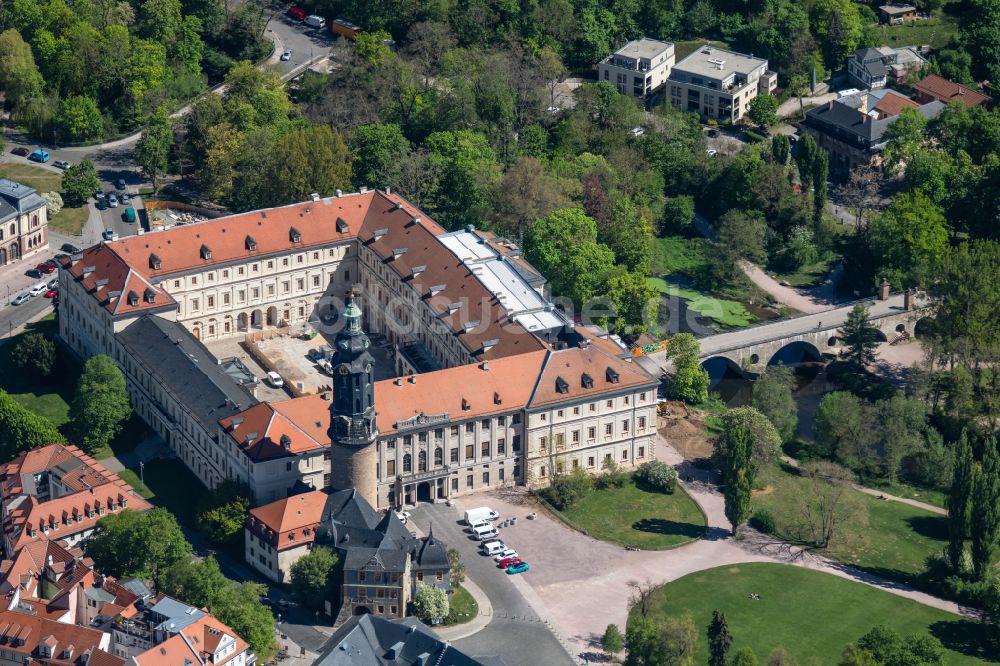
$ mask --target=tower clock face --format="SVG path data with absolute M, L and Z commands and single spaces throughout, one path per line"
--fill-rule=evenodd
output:
M 366 373 L 371 373 L 373 368 L 372 364 L 370 363 L 369 363 L 365 365 L 364 369 Z
M 341 375 L 345 375 L 349 374 L 349 370 L 347 366 L 346 365 L 343 365 L 339 366 L 338 371 Z

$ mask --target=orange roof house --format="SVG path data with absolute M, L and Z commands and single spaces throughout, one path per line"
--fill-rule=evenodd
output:
M 925 103 L 936 100 L 946 104 L 957 100 L 969 108 L 981 105 L 991 105 L 992 98 L 958 83 L 953 82 L 936 75 L 929 75 L 920 81 L 914 84 L 915 95 L 918 101 Z

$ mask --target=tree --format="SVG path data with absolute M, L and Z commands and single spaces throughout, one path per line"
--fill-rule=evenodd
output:
M 775 164 L 784 166 L 788 163 L 791 153 L 791 142 L 788 136 L 780 134 L 773 137 L 771 141 L 771 158 Z
M 537 219 L 545 217 L 557 210 L 571 206 L 572 202 L 566 193 L 575 185 L 574 181 L 549 175 L 541 161 L 532 157 L 522 156 L 508 167 L 501 180 L 494 214 L 498 227 L 513 237 L 520 237 Z
M 449 548 L 447 555 L 450 567 L 450 579 L 453 587 L 458 587 L 465 581 L 466 575 L 466 566 L 461 560 L 460 552 L 454 548 Z
M 443 589 L 430 585 L 418 583 L 410 605 L 410 612 L 424 622 L 443 620 L 449 613 L 449 601 L 447 593 Z
M 754 263 L 760 263 L 766 260 L 765 239 L 767 226 L 763 217 L 759 212 L 731 209 L 720 218 L 717 223 L 717 246 L 720 252 L 733 260 L 744 259 Z
M 578 208 L 560 209 L 537 221 L 529 230 L 527 242 L 527 255 L 530 262 L 549 278 L 554 294 L 570 298 L 578 308 L 598 293 L 598 289 L 614 266 L 614 253 L 606 246 L 597 242 L 597 229 L 595 221 Z
M 965 542 L 970 532 L 971 504 L 976 473 L 974 468 L 975 464 L 971 446 L 964 431 L 958 443 L 958 455 L 947 503 L 949 524 L 948 558 L 955 573 L 962 573 L 962 562 L 965 551 Z
M 891 167 L 895 167 L 907 161 L 920 147 L 928 120 L 915 109 L 911 108 L 905 108 L 898 115 L 891 124 L 887 126 L 882 138 L 887 144 L 883 152 L 885 164 Z
M 104 120 L 96 101 L 92 97 L 82 96 L 73 96 L 64 100 L 60 111 L 56 119 L 56 123 L 64 136 L 72 141 L 85 141 L 100 138 L 104 133 Z
M 353 156 L 353 180 L 356 187 L 399 187 L 402 164 L 410 152 L 410 145 L 397 124 L 369 124 L 355 128 L 349 145 Z
M 197 526 L 215 545 L 223 545 L 242 536 L 247 514 L 252 505 L 252 496 L 248 487 L 243 483 L 234 479 L 228 479 L 223 481 L 209 492 L 199 507 L 197 518 Z
M 634 340 L 647 330 L 647 324 L 655 319 L 657 300 L 657 292 L 647 281 L 643 272 L 629 271 L 619 268 L 610 275 L 602 286 L 605 297 L 611 302 L 614 318 L 612 322 L 602 321 L 602 325 L 629 340 Z
M 641 464 L 636 471 L 633 478 L 637 483 L 662 493 L 670 494 L 674 492 L 678 476 L 677 470 L 672 466 L 660 461 L 650 461 Z
M 349 152 L 339 133 L 326 125 L 314 125 L 307 128 L 292 130 L 276 141 L 269 156 L 267 169 L 269 188 L 267 203 L 272 206 L 307 200 L 311 193 L 316 192 L 323 196 L 332 195 L 336 189 L 349 189 L 351 184 L 351 162 Z
M 675 373 L 669 389 L 671 396 L 689 403 L 701 403 L 708 399 L 709 376 L 706 370 L 701 367 L 699 360 L 700 346 L 694 336 L 688 333 L 679 333 L 669 337 L 666 356 L 668 361 L 672 360 L 674 365 Z
M 67 204 L 74 206 L 81 206 L 92 196 L 100 190 L 101 183 L 93 163 L 89 160 L 81 160 L 78 164 L 71 166 L 64 171 L 61 185 Z
M 750 101 L 747 114 L 751 121 L 760 126 L 765 127 L 773 125 L 778 122 L 777 111 L 779 105 L 777 97 L 769 94 L 760 93 Z
M 11 359 L 14 366 L 30 375 L 43 378 L 49 376 L 56 362 L 57 352 L 55 344 L 39 332 L 29 332 L 19 337 L 12 352 Z
M 715 608 L 712 614 L 712 619 L 708 627 L 709 655 L 709 666 L 728 666 L 728 656 L 732 643 L 732 637 L 729 630 L 728 623 L 725 613 Z
M 975 574 L 979 580 L 986 580 L 992 571 L 992 557 L 1000 530 L 1000 454 L 995 440 L 991 438 L 984 443 L 984 451 L 981 464 L 974 468 L 973 480 L 972 507 L 970 523 L 971 549 L 972 563 Z
M 742 467 L 751 468 L 753 475 L 776 459 L 780 451 L 781 438 L 777 430 L 767 416 L 754 407 L 744 406 L 731 409 L 725 412 L 722 417 L 723 432 L 718 443 L 720 454 L 732 470 Z M 730 439 L 741 429 L 746 429 L 750 437 L 750 459 L 744 463 L 739 445 Z
M 383 30 L 364 31 L 356 37 L 355 44 L 357 55 L 370 66 L 376 68 L 382 65 L 383 61 L 395 56 L 387 43 L 392 38 L 389 33 Z
M 752 406 L 767 417 L 774 426 L 783 441 L 787 442 L 793 440 L 797 423 L 797 405 L 794 398 L 795 382 L 794 373 L 789 366 L 779 365 L 771 366 L 754 382 L 752 390 Z
M 37 66 L 30 46 L 24 40 L 18 30 L 8 29 L 0 33 L 0 89 L 4 90 L 6 100 L 17 109 L 42 96 L 45 81 Z
M 803 538 L 820 548 L 827 548 L 838 534 L 841 527 L 855 519 L 860 514 L 860 504 L 851 486 L 852 475 L 845 469 L 833 463 L 822 461 L 804 464 L 801 473 L 809 479 L 808 492 L 799 496 L 799 508 L 802 525 Z
M 92 535 L 83 544 L 85 554 L 94 560 L 94 569 L 119 578 L 132 576 L 157 581 L 160 575 L 176 563 L 188 560 L 192 551 L 191 546 L 186 540 L 174 516 L 162 507 L 143 512 L 125 509 L 117 513 L 112 513 L 99 520 Z
M 680 618 L 669 617 L 656 621 L 643 615 L 631 614 L 628 619 L 626 627 L 626 641 L 627 651 L 626 666 L 665 666 L 670 665 L 685 666 L 691 663 L 696 645 L 698 632 L 690 616 Z
M 824 455 L 833 457 L 852 468 L 864 467 L 876 458 L 875 447 L 878 441 L 878 435 L 875 415 L 871 406 L 849 392 L 843 391 L 835 391 L 824 396 L 820 402 L 815 418 L 814 427 L 816 443 Z
M 737 535 L 739 529 L 749 517 L 751 512 L 752 486 L 752 480 L 746 468 L 740 468 L 730 474 L 730 479 L 724 489 L 725 515 L 730 523 L 733 536 Z M 747 431 L 743 430 L 741 437 L 748 437 Z
M 172 126 L 166 107 L 161 105 L 150 117 L 140 139 L 136 145 L 134 153 L 135 161 L 150 179 L 155 193 L 159 190 L 158 178 L 167 172 L 168 166 L 168 160 L 174 137 Z
M 752 648 L 748 647 L 744 647 L 737 651 L 731 663 L 734 666 L 758 666 L 758 660 Z
M 12 459 L 17 453 L 53 443 L 64 443 L 64 438 L 49 421 L 24 407 L 5 391 L 0 388 L 0 452 L 6 460 Z
M 903 666 L 909 664 L 932 666 L 943 664 L 944 650 L 939 640 L 927 634 L 916 634 L 903 638 L 894 629 L 881 625 L 876 625 L 845 651 L 845 659 L 840 663 L 861 666 Z
M 918 191 L 901 193 L 895 196 L 891 205 L 874 217 L 871 227 L 871 241 L 877 264 L 871 268 L 882 275 L 895 288 L 908 288 L 917 286 L 921 281 L 921 276 L 939 265 L 949 248 L 949 233 L 943 210 L 923 193 Z
M 72 427 L 84 450 L 91 452 L 97 451 L 107 446 L 114 437 L 120 432 L 122 424 L 131 414 L 131 409 L 123 375 L 113 360 L 105 355 L 97 355 L 88 360 L 80 377 L 72 409 L 73 414 Z
M 312 608 L 322 608 L 326 600 L 330 598 L 334 583 L 333 576 L 338 560 L 337 555 L 329 548 L 318 546 L 309 551 L 306 555 L 297 560 L 291 567 L 290 573 L 292 590 L 300 602 Z
M 623 638 L 617 624 L 612 623 L 607 626 L 601 640 L 601 646 L 606 656 L 609 661 L 615 661 L 618 654 L 623 650 Z
M 55 191 L 41 193 L 41 197 L 46 201 L 46 210 L 49 221 L 50 220 L 61 211 L 64 205 L 63 199 L 59 193 Z
M 693 225 L 695 213 L 694 198 L 689 195 L 679 195 L 665 199 L 660 232 L 661 236 L 670 233 L 688 233 Z
M 878 346 L 877 330 L 871 325 L 868 310 L 863 304 L 857 304 L 852 308 L 844 325 L 838 332 L 845 349 L 842 354 L 845 360 L 855 366 L 859 371 L 876 360 L 876 350 Z
M 797 661 L 782 647 L 780 646 L 773 649 L 769 655 L 766 662 L 767 666 L 798 666 Z

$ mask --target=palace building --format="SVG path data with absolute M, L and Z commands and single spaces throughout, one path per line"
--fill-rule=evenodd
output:
M 611 339 L 574 323 L 549 302 L 545 281 L 509 241 L 471 228 L 449 233 L 397 195 L 384 191 L 364 191 L 247 213 L 101 243 L 62 262 L 59 335 L 81 359 L 100 353 L 113 357 L 124 372 L 134 409 L 208 487 L 230 477 L 247 482 L 259 506 L 307 489 L 354 489 L 375 509 L 404 506 L 510 484 L 545 485 L 553 474 L 578 468 L 597 472 L 611 462 L 628 467 L 653 458 L 657 379 L 634 364 L 626 350 Z M 260 401 L 254 383 L 206 347 L 206 342 L 309 325 L 326 333 L 333 347 L 331 388 L 289 399 Z M 370 333 L 391 350 L 390 379 L 376 381 Z

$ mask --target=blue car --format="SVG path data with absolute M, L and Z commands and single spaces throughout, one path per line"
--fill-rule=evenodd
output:
M 511 566 L 506 569 L 506 574 L 517 574 L 527 572 L 530 568 L 528 562 L 521 562 Z
M 49 159 L 49 153 L 42 149 L 36 149 L 29 155 L 28 160 L 35 161 L 41 163 L 46 163 Z

